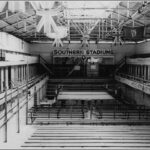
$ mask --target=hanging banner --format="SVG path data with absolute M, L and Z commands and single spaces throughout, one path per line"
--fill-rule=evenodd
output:
M 83 56 L 81 55 L 88 56 L 96 56 L 109 55 L 113 55 L 113 51 L 109 49 L 107 50 L 105 50 L 101 49 L 103 50 L 98 49 L 96 50 L 54 50 L 53 52 L 53 56 Z
M 136 40 L 134 41 L 138 40 L 142 40 L 144 37 L 144 27 L 143 26 L 141 27 L 123 27 L 123 38 L 127 40 Z

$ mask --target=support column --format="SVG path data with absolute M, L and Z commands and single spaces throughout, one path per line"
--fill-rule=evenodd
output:
M 17 133 L 20 133 L 20 109 L 19 96 L 19 88 L 17 86 L 17 124 L 18 130 L 17 128 Z
M 148 67 L 148 80 L 150 80 L 150 64 Z
M 22 82 L 24 82 L 24 64 L 22 67 Z
M 15 74 L 14 70 L 14 66 L 12 66 L 11 69 L 11 80 L 13 83 L 15 79 L 15 75 L 14 72 Z
M 18 66 L 15 66 L 15 84 L 18 84 Z
M 36 109 L 37 105 L 37 101 L 38 101 L 37 97 L 36 86 L 34 88 L 34 106 Z
M 21 81 L 21 66 L 19 66 L 19 84 Z
M 41 97 L 40 94 L 41 96 L 40 91 L 40 86 L 38 90 L 39 94 L 39 102 L 41 101 Z
M 4 90 L 4 83 L 3 85 L 4 81 L 4 68 L 1 68 L 1 92 L 5 91 Z
M 17 73 L 18 77 L 17 75 L 18 79 L 17 78 L 18 83 L 16 84 L 19 84 L 20 80 L 20 71 L 19 67 L 21 66 L 17 66 Z
M 8 85 L 8 67 L 6 67 L 5 70 L 5 84 L 7 90 L 9 86 Z
M 28 123 L 28 102 L 29 98 L 28 97 L 28 88 L 29 74 L 29 65 L 27 61 L 26 70 L 26 126 Z
M 4 129 L 5 127 L 4 131 L 5 129 L 5 137 L 4 142 L 7 143 L 7 134 L 8 136 L 7 131 L 8 133 L 7 128 L 7 88 L 5 88 L 5 119 L 4 117 L 5 124 Z
M 43 100 L 42 87 L 41 85 L 40 90 L 40 99 Z
M 24 82 L 26 79 L 26 74 L 25 69 L 26 71 L 26 66 L 24 64 Z
M 38 94 L 38 91 L 40 90 L 36 90 L 37 101 L 37 105 L 40 105 L 40 98 Z
M 24 69 L 22 65 L 21 67 L 21 81 L 23 84 L 24 78 L 23 72 L 24 73 L 23 69 Z

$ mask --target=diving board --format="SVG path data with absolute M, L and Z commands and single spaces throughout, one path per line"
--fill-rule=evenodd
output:
M 64 91 L 60 92 L 57 98 L 57 100 L 89 100 L 87 101 L 92 100 L 114 100 L 114 99 L 109 93 L 105 92 L 91 92 L 93 91 L 87 92 L 84 91 L 78 92 L 77 92 Z

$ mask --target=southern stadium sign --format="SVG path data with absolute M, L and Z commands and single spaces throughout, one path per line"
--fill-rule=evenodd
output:
M 54 50 L 53 52 L 53 56 L 81 56 L 83 55 L 88 56 L 86 55 L 91 56 L 106 55 L 113 55 L 113 51 L 110 49 L 107 50 L 103 49 L 98 49 L 96 50 Z

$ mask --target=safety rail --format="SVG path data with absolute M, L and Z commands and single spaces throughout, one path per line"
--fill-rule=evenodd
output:
M 46 74 L 41 76 L 36 80 L 37 79 L 33 80 L 33 78 L 30 82 L 29 80 L 29 86 L 30 84 L 29 89 L 31 85 L 32 87 L 31 83 L 34 84 L 35 84 L 43 78 Z M 15 91 L 14 91 L 11 93 L 7 94 L 7 97 L 12 94 L 16 92 L 17 90 L 18 89 L 24 91 L 22 89 L 27 85 L 23 85 L 23 86 L 16 88 Z M 5 117 L 3 115 L 0 119 L 0 120 Z M 11 109 L 7 112 L 10 113 L 8 112 L 13 111 Z M 1 100 L 5 98 L 5 95 L 4 97 L 0 99 Z M 17 96 L 19 95 L 17 95 L 13 97 L 11 98 L 13 98 Z M 21 94 L 23 92 L 18 93 Z M 16 107 L 15 105 L 14 109 Z M 8 101 L 7 102 L 8 104 Z
M 7 92 L 7 94 L 8 92 L 7 97 L 10 96 L 16 92 L 17 92 L 17 88 L 24 90 L 26 89 L 27 83 L 26 83 L 22 85 L 21 85 L 18 87 L 13 87 L 13 92 L 12 89 L 8 89 Z M 28 81 L 28 88 L 29 88 L 34 84 L 39 81 L 43 78 L 47 76 L 47 74 L 42 75 L 40 76 L 41 77 L 37 76 L 36 77 L 31 79 L 31 80 Z M 2 98 L 1 96 L 0 99 L 0 105 L 2 105 L 2 102 L 4 101 L 2 101 L 5 97 L 5 92 L 4 92 L 0 94 L 3 94 Z
M 84 118 L 84 113 L 87 112 L 87 107 L 79 106 L 65 105 L 65 108 L 62 108 L 62 105 L 56 105 L 58 106 L 50 105 L 38 105 L 40 106 L 32 107 L 32 108 L 28 110 L 28 118 L 31 119 L 31 125 L 36 118 L 61 118 L 60 116 L 60 112 L 64 109 L 66 109 L 66 112 L 70 111 L 70 112 L 74 110 L 81 110 L 81 113 L 83 117 L 81 118 Z M 36 115 L 39 113 L 42 114 L 46 114 L 46 116 L 40 116 Z M 52 114 L 54 115 L 53 111 L 55 111 L 56 109 L 55 116 L 55 117 L 52 116 Z M 71 117 L 71 114 L 70 115 Z
M 150 82 L 150 80 L 146 80 L 142 78 L 131 75 L 123 73 L 119 73 L 115 74 L 118 75 L 118 76 L 132 80 L 137 81 L 141 83 L 145 84 L 149 86 L 150 86 L 149 84 Z
M 91 118 L 91 122 L 89 123 L 92 123 L 92 121 L 99 121 L 107 119 L 111 119 L 116 120 L 116 121 L 121 119 L 125 121 L 126 120 L 130 121 L 131 119 L 133 122 L 139 121 L 144 121 L 150 120 L 150 116 L 149 118 L 150 112 L 150 108 L 147 107 L 142 105 L 137 105 L 133 107 L 133 105 L 128 105 L 124 106 L 123 104 L 113 104 L 107 105 L 109 104 L 104 105 L 104 104 L 98 107 L 94 105 L 93 104 L 92 108 L 88 108 L 87 106 L 81 106 L 83 105 L 78 106 L 70 105 L 64 105 L 66 106 L 62 108 L 62 106 L 61 105 L 53 106 L 39 106 L 36 108 L 34 108 L 30 109 L 28 113 L 29 113 L 28 118 L 32 121 L 29 123 L 34 124 L 34 120 L 36 123 L 36 119 L 49 119 L 49 120 L 52 124 L 54 119 L 58 121 L 60 120 L 67 119 L 71 121 L 71 119 L 78 119 L 80 120 L 81 118 L 86 120 Z M 87 118 L 87 114 L 90 110 L 90 116 Z M 96 117 L 96 118 L 94 117 L 95 115 Z M 67 113 L 69 112 L 70 114 Z
M 0 127 L 0 130 L 6 123 L 6 122 L 10 121 L 13 116 L 16 115 L 17 111 L 15 112 L 13 112 L 11 116 L 5 121 L 3 123 Z M 21 102 L 24 102 L 25 101 L 25 103 L 23 103 L 20 107 L 21 110 L 25 105 L 25 104 L 28 102 L 24 100 L 26 100 L 26 97 L 24 97 Z M 12 108 L 11 109 L 11 110 L 6 113 L 8 113 L 13 110 L 18 106 L 16 105 Z M 28 101 L 29 101 L 33 98 L 34 94 L 35 93 L 33 93 Z M 0 119 L 4 118 L 6 116 L 2 116 Z
M 21 132 L 20 131 L 20 111 L 24 106 L 28 104 L 28 103 L 34 96 L 34 94 L 38 91 L 34 91 L 32 95 L 31 94 L 30 92 L 30 96 L 28 99 L 27 96 L 29 93 L 28 94 L 28 89 L 30 89 L 30 88 L 41 80 L 45 78 L 46 76 L 46 74 L 42 75 L 41 76 L 31 80 L 27 83 L 25 85 L 21 85 L 15 88 L 15 90 L 8 94 L 7 93 L 7 90 L 5 90 L 5 95 L 0 99 L 4 99 L 5 101 L 4 100 L 5 107 L 4 111 L 1 111 L 0 114 L 1 115 L 0 120 L 1 121 L 0 124 L 0 129 L 4 127 L 5 127 L 5 141 L 3 142 L 7 142 L 7 125 L 8 121 L 10 121 L 11 120 L 13 116 L 17 114 L 18 115 L 18 119 L 17 123 L 18 125 L 18 129 L 17 133 Z M 14 96 L 13 97 L 14 98 L 16 99 L 15 102 L 14 106 L 10 108 L 8 109 L 10 110 L 6 110 L 9 108 L 7 108 L 8 106 L 7 105 L 9 101 L 7 101 L 7 99 L 8 95 L 11 95 L 12 98 L 12 96 L 12 94 L 16 92 L 17 91 L 16 95 Z M 13 81 L 11 81 L 11 84 L 15 85 Z M 19 94 L 24 94 L 22 95 Z M 28 107 L 27 108 L 28 110 Z
M 149 117 L 150 113 L 150 108 L 145 106 L 146 105 L 135 105 L 127 104 L 129 105 L 125 104 L 127 105 L 121 104 L 109 104 L 111 105 L 105 104 L 107 105 L 102 105 L 98 107 L 97 105 L 96 109 L 98 113 L 99 111 L 99 115 L 96 114 L 97 116 L 98 117 L 101 119 L 105 117 L 109 117 L 108 116 L 115 118 L 113 119 L 118 119 L 115 117 L 120 116 L 124 117 L 123 118 L 128 120 L 129 119 L 133 117 L 133 116 L 137 117 L 136 119 L 138 118 L 139 120 L 144 119 L 150 119 Z M 105 115 L 102 114 L 106 113 L 105 114 Z M 112 112 L 111 114 L 109 113 Z M 106 109 L 107 108 L 109 109 Z M 100 114 L 100 117 L 99 116 Z M 146 118 L 143 118 L 144 117 Z

